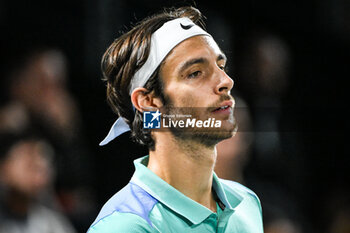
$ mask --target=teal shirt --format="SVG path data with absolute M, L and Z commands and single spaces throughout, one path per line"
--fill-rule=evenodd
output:
M 186 233 L 190 232 L 197 233 L 215 232 L 246 233 L 263 233 L 262 215 L 260 202 L 257 196 L 252 191 L 236 182 L 220 179 L 214 173 L 213 178 L 213 189 L 217 196 L 217 214 L 207 208 L 189 198 L 167 183 L 147 168 L 148 160 L 148 156 L 134 160 L 136 170 L 129 184 L 112 197 L 103 207 L 99 215 L 89 229 L 87 233 L 138 233 L 142 232 L 157 233 Z

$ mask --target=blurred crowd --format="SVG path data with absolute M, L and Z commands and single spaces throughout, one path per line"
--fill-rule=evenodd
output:
M 136 146 L 125 136 L 113 145 L 96 150 L 97 145 L 90 145 L 91 141 L 97 141 L 101 138 L 88 139 L 92 136 L 97 137 L 93 129 L 97 127 L 107 129 L 110 124 L 102 118 L 93 124 L 83 121 L 80 106 L 88 103 L 81 103 L 68 87 L 73 81 L 68 68 L 71 62 L 63 50 L 53 47 L 34 47 L 28 52 L 21 54 L 12 63 L 6 75 L 2 80 L 0 108 L 0 233 L 75 233 L 86 232 L 104 202 L 127 183 L 133 172 L 132 160 L 142 155 L 133 153 Z M 307 169 L 304 148 L 305 144 L 296 130 L 292 130 L 297 124 L 296 120 L 286 107 L 286 97 L 290 94 L 292 87 L 293 50 L 286 39 L 270 31 L 251 30 L 242 40 L 236 40 L 234 32 L 227 20 L 221 16 L 213 13 L 208 19 L 208 31 L 213 35 L 230 60 L 229 73 L 236 83 L 232 93 L 236 101 L 235 115 L 239 129 L 235 136 L 220 143 L 217 147 L 218 157 L 215 171 L 219 177 L 240 182 L 256 192 L 262 204 L 265 233 L 307 233 L 320 232 L 316 222 L 306 210 L 311 210 L 310 196 L 304 193 L 306 186 L 313 186 L 304 180 Z M 350 233 L 350 205 L 347 187 L 340 186 L 336 189 L 324 187 L 314 187 L 318 190 L 323 189 L 318 198 L 326 203 L 318 203 L 322 212 L 318 214 L 323 233 Z M 115 14 L 115 22 L 126 22 L 122 15 Z M 105 26 L 105 37 L 113 30 Z M 85 89 L 85 93 L 94 95 Z M 145 152 L 145 147 L 138 150 Z M 99 105 L 107 105 L 104 101 Z M 97 112 L 89 112 L 91 116 Z
M 83 232 L 91 221 L 91 217 L 95 214 L 94 208 L 93 192 L 91 184 L 93 170 L 90 153 L 84 141 L 79 109 L 75 100 L 67 87 L 67 58 L 60 50 L 52 48 L 45 48 L 41 49 L 34 49 L 19 60 L 15 69 L 11 70 L 5 80 L 7 100 L 0 108 L 0 130 L 1 142 L 0 165 L 0 233 L 61 232 Z

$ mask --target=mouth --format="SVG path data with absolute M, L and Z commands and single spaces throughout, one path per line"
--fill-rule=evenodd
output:
M 217 107 L 211 110 L 213 111 L 210 112 L 215 113 L 230 113 L 232 109 L 233 103 L 232 101 L 225 101 L 219 105 L 221 106 L 219 107 Z

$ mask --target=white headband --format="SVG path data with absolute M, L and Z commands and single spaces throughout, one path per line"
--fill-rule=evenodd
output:
M 203 35 L 210 36 L 208 33 L 198 26 L 193 23 L 189 18 L 183 17 L 184 18 L 179 18 L 166 22 L 165 24 L 152 34 L 151 41 L 150 52 L 146 62 L 135 74 L 131 81 L 129 94 L 131 95 L 134 90 L 139 87 L 143 87 L 147 82 L 151 76 L 161 63 L 164 59 L 174 47 L 183 41 L 191 37 L 199 35 Z M 105 139 L 99 144 L 100 146 L 105 145 L 123 133 L 130 130 L 128 125 L 121 116 L 113 125 Z

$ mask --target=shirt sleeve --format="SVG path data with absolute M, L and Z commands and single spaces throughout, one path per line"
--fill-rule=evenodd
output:
M 134 214 L 128 213 L 123 213 L 115 212 L 110 215 L 100 220 L 96 223 L 90 227 L 87 233 L 126 233 L 124 232 L 133 233 L 154 233 L 158 232 L 153 227 L 149 225 L 149 223 L 140 217 Z

